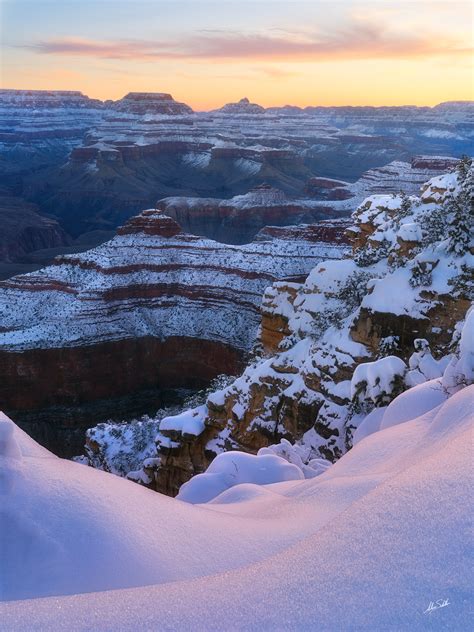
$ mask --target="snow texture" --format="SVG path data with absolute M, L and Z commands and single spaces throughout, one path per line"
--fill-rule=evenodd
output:
M 116 477 L 47 455 L 27 456 L 32 446 L 15 427 L 12 435 L 23 455 L 12 486 L 2 498 L 2 530 L 6 560 L 2 581 L 2 598 L 18 600 L 1 605 L 1 628 L 5 630 L 80 630 L 193 629 L 197 630 L 264 629 L 379 630 L 469 629 L 472 615 L 471 512 L 472 463 L 470 447 L 474 385 L 458 391 L 439 406 L 434 398 L 429 411 L 366 437 L 323 474 L 310 480 L 293 480 L 268 486 L 240 485 L 232 488 L 211 504 L 195 506 L 158 495 Z M 441 598 L 450 604 L 428 614 L 428 605 Z

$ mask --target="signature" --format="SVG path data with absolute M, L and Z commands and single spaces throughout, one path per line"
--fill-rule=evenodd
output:
M 438 609 L 443 608 L 449 605 L 450 605 L 449 598 L 447 599 L 440 599 L 436 601 L 435 602 L 431 601 L 428 607 L 424 612 L 424 614 L 429 614 L 434 611 Z

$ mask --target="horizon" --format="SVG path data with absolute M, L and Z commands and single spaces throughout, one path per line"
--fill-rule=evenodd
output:
M 191 103 L 189 99 L 183 98 L 175 98 L 175 95 L 168 91 L 164 90 L 155 91 L 149 90 L 129 91 L 114 99 L 105 99 L 95 95 L 86 93 L 82 90 L 69 88 L 14 88 L 1 86 L 0 92 L 10 91 L 31 92 L 77 92 L 90 99 L 94 100 L 98 100 L 104 103 L 108 101 L 117 101 L 124 98 L 129 94 L 169 94 L 175 102 L 180 102 L 191 106 L 195 113 L 210 111 L 212 109 L 218 109 L 229 103 L 236 103 L 244 99 L 248 99 L 251 104 L 263 105 L 252 98 L 247 96 L 237 98 L 236 101 L 218 104 L 212 108 L 206 109 L 196 109 Z M 356 105 L 352 103 L 330 104 L 312 103 L 302 106 L 292 102 L 282 103 L 273 103 L 268 105 L 262 106 L 266 109 L 273 108 L 296 107 L 302 109 L 314 107 L 321 108 L 346 108 L 350 107 L 359 108 L 392 108 L 409 108 L 413 107 L 422 108 L 432 108 L 445 103 L 474 103 L 474 99 L 451 99 L 447 99 L 433 104 L 422 103 L 422 104 L 409 103 L 391 104 L 382 104 L 362 103 Z
M 407 0 L 378 2 L 363 0 L 270 2 L 259 0 L 251 4 L 245 0 L 221 2 L 181 0 L 176 1 L 116 0 L 61 2 L 57 0 L 0 0 L 2 39 L 1 85 L 13 89 L 78 90 L 93 98 L 116 100 L 128 92 L 167 92 L 198 111 L 208 111 L 252 93 L 251 101 L 268 108 L 288 104 L 304 107 L 316 104 L 323 107 L 360 106 L 386 107 L 407 105 L 431 107 L 446 101 L 468 101 L 474 99 L 473 74 L 472 4 L 466 1 L 424 0 L 414 3 Z

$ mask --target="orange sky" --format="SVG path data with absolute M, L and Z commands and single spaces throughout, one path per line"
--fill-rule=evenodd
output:
M 2 87 L 40 89 L 79 89 L 93 98 L 119 98 L 129 91 L 164 91 L 198 109 L 210 109 L 245 96 L 265 106 L 290 103 L 298 105 L 391 105 L 402 104 L 433 105 L 445 100 L 473 99 L 472 3 L 419 0 L 415 2 L 380 0 L 370 2 L 353 0 L 298 2 L 207 2 L 199 0 L 152 1 L 146 0 L 68 0 L 3 0 L 1 17 L 3 50 L 1 61 Z

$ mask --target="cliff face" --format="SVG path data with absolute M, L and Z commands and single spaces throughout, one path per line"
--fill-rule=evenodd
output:
M 326 224 L 321 227 L 321 239 L 316 241 L 315 227 L 298 227 L 287 233 L 262 235 L 258 241 L 244 246 L 229 246 L 183 233 L 176 221 L 150 209 L 124 225 L 113 240 L 85 253 L 58 257 L 53 265 L 38 272 L 16 277 L 2 283 L 0 297 L 0 399 L 15 419 L 29 426 L 39 440 L 47 440 L 55 434 L 67 435 L 67 429 L 92 425 L 101 419 L 126 417 L 137 413 L 136 400 L 140 392 L 151 394 L 151 406 L 141 408 L 141 412 L 154 412 L 162 403 L 160 393 L 166 389 L 203 387 L 219 373 L 235 374 L 241 370 L 243 361 L 254 342 L 259 322 L 259 306 L 264 288 L 278 278 L 297 278 L 305 275 L 315 262 L 328 257 L 340 257 L 344 249 L 343 240 L 328 241 Z M 62 412 L 43 422 L 52 407 L 60 408 Z M 54 427 L 57 416 L 67 420 L 63 429 Z M 334 225 L 332 232 L 342 234 L 344 225 Z
M 11 174 L 22 174 L 36 169 L 59 164 L 64 161 L 71 150 L 81 142 L 86 131 L 101 119 L 103 112 L 103 103 L 87 97 L 80 92 L 72 91 L 0 90 L 0 145 L 4 159 L 0 166 L 0 176 L 5 178 Z
M 353 431 L 368 412 L 386 405 L 405 388 L 442 375 L 459 332 L 458 323 L 463 319 L 472 298 L 472 280 L 473 257 L 469 249 L 469 223 L 462 218 L 473 217 L 473 173 L 471 169 L 434 178 L 424 188 L 420 198 L 391 195 L 374 195 L 367 199 L 353 215 L 354 225 L 349 232 L 354 244 L 353 258 L 318 263 L 303 284 L 283 282 L 276 283 L 264 293 L 260 342 L 264 352 L 232 385 L 210 395 L 205 406 L 162 420 L 157 438 L 157 458 L 145 462 L 143 470 L 129 476 L 174 496 L 182 483 L 204 470 L 217 453 L 237 448 L 251 453 L 284 439 L 299 443 L 309 460 L 322 457 L 334 462 L 351 446 Z
M 312 205 L 305 200 L 291 200 L 281 191 L 267 184 L 262 184 L 243 195 L 236 196 L 228 200 L 208 198 L 203 199 L 197 198 L 176 197 L 166 198 L 157 202 L 157 208 L 175 219 L 187 231 L 209 237 L 225 243 L 242 244 L 251 241 L 261 229 L 267 226 L 283 226 L 306 223 L 337 216 L 338 212 Z
M 39 215 L 37 206 L 27 202 L 24 199 L 8 195 L 3 195 L 0 188 L 0 220 L 2 228 L 0 236 L 0 261 L 7 262 L 18 261 L 23 256 L 35 250 L 64 246 L 69 243 L 69 239 L 56 220 Z

